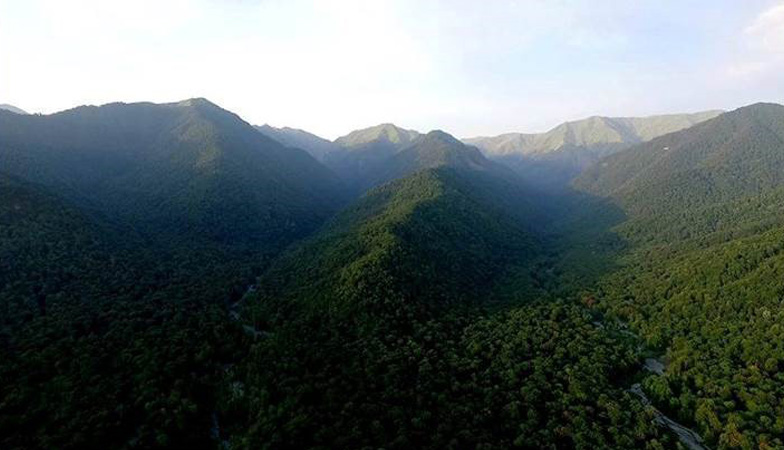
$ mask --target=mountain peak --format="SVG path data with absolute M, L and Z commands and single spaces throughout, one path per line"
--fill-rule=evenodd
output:
M 0 110 L 4 110 L 12 112 L 18 114 L 23 115 L 27 115 L 28 113 L 20 108 L 17 107 L 9 104 L 0 104 Z
M 353 147 L 362 146 L 374 142 L 385 142 L 397 145 L 407 145 L 420 135 L 417 131 L 405 129 L 397 126 L 391 123 L 384 123 L 371 127 L 353 131 L 347 135 L 336 139 L 335 143 L 348 147 Z
M 750 114 L 755 114 L 764 113 L 762 114 L 771 113 L 775 114 L 784 110 L 784 105 L 779 104 L 770 102 L 759 102 L 753 104 L 741 107 L 727 113 L 728 116 L 734 116 Z
M 205 98 L 201 97 L 195 97 L 197 98 L 192 98 L 180 101 L 175 103 L 176 106 L 189 107 L 212 107 L 219 108 L 218 106 Z
M 465 145 L 452 135 L 441 130 L 432 130 L 422 137 L 425 139 L 435 141 L 439 141 L 450 144 L 459 145 Z

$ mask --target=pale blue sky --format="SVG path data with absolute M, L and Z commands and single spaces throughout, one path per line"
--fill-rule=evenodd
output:
M 82 104 L 101 104 L 114 101 L 169 101 L 204 96 L 253 123 L 299 127 L 332 138 L 357 128 L 387 122 L 424 131 L 438 127 L 461 137 L 516 131 L 542 131 L 562 121 L 593 115 L 643 115 L 735 107 L 758 101 L 784 102 L 784 0 L 602 1 L 352 0 L 310 1 L 288 0 L 134 0 L 0 0 L 0 103 L 10 103 L 32 112 L 50 113 Z

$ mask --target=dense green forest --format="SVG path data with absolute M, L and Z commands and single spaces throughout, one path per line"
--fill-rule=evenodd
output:
M 249 315 L 265 337 L 255 342 L 249 358 L 229 370 L 221 416 L 232 448 L 660 448 L 673 445 L 673 438 L 660 430 L 645 409 L 626 392 L 624 382 L 638 370 L 640 354 L 616 332 L 594 325 L 592 316 L 581 306 L 567 300 L 536 301 L 545 294 L 533 273 L 542 245 L 503 201 L 507 181 L 461 170 L 443 168 L 423 171 L 370 192 L 309 240 L 283 257 L 261 278 L 258 292 L 247 299 Z
M 4 448 L 214 448 L 209 436 L 221 366 L 242 353 L 246 335 L 227 315 L 227 307 L 283 247 L 313 230 L 345 201 L 337 178 L 302 151 L 289 149 L 265 137 L 236 116 L 202 99 L 166 105 L 141 104 L 83 107 L 50 116 L 24 116 L 0 111 L 0 199 L 0 309 L 3 313 L 0 331 L 0 445 Z
M 782 302 L 784 297 L 782 245 L 784 218 L 781 214 L 784 165 L 784 106 L 760 103 L 737 110 L 693 128 L 657 139 L 646 145 L 608 159 L 605 167 L 592 169 L 577 180 L 577 186 L 613 197 L 629 216 L 616 230 L 630 244 L 628 253 L 620 260 L 620 269 L 605 277 L 594 291 L 599 308 L 628 323 L 653 347 L 663 353 L 667 368 L 663 377 L 652 377 L 643 384 L 655 402 L 687 423 L 695 424 L 706 440 L 719 448 L 782 448 L 784 444 L 784 342 L 781 327 Z
M 142 242 L 127 232 L 119 240 L 120 231 L 67 205 L 62 199 L 41 192 L 39 188 L 5 177 L 0 180 L 0 218 L 2 325 L 0 332 L 0 438 L 3 448 L 106 448 L 184 446 L 208 449 L 209 412 L 214 396 L 209 392 L 220 374 L 221 361 L 229 358 L 245 337 L 238 328 L 226 320 L 220 301 L 244 278 L 250 278 L 251 260 L 231 266 L 217 256 L 182 250 L 175 258 L 135 247 Z
M 0 110 L 0 446 L 5 449 L 204 448 L 389 448 L 664 449 L 685 445 L 660 421 L 659 412 L 629 391 L 637 382 L 657 409 L 701 434 L 709 448 L 784 449 L 784 280 L 784 176 L 784 106 L 755 104 L 617 153 L 584 170 L 571 186 L 549 192 L 443 132 L 418 133 L 386 124 L 340 138 L 321 164 L 304 151 L 271 140 L 235 115 L 200 98 L 174 104 L 120 104 L 79 108 L 48 116 L 24 116 Z M 644 359 L 662 357 L 662 375 L 642 370 Z

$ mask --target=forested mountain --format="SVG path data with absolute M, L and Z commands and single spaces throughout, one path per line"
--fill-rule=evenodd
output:
M 95 209 L 152 237 L 195 239 L 230 245 L 263 245 L 279 248 L 281 243 L 309 232 L 337 208 L 341 201 L 340 183 L 332 174 L 302 150 L 292 150 L 263 135 L 236 116 L 201 98 L 173 104 L 113 104 L 100 107 L 82 107 L 49 116 L 25 116 L 0 112 L 0 164 L 7 173 L 61 192 L 63 196 L 84 207 Z
M 531 214 L 522 213 L 530 193 L 510 180 L 478 166 L 429 168 L 372 190 L 330 222 L 319 233 L 283 255 L 259 281 L 258 291 L 246 299 L 247 313 L 261 336 L 246 360 L 229 372 L 220 419 L 232 448 L 511 448 L 627 448 L 670 445 L 674 442 L 654 425 L 648 413 L 615 383 L 622 374 L 635 371 L 637 356 L 632 347 L 613 339 L 613 331 L 596 327 L 582 309 L 564 301 L 535 302 L 544 293 L 537 281 L 541 243 L 530 227 Z
M 341 154 L 331 154 L 335 159 L 328 157 L 325 163 L 335 169 L 358 193 L 389 181 L 401 178 L 420 170 L 441 167 L 450 167 L 475 171 L 492 171 L 512 175 L 505 166 L 487 160 L 476 148 L 466 145 L 443 131 L 435 130 L 425 134 L 400 129 L 392 125 L 380 125 L 380 126 L 354 132 L 336 141 L 350 146 Z
M 717 116 L 723 111 L 706 111 L 692 114 L 676 114 L 645 117 L 602 117 L 596 116 L 581 120 L 564 123 L 547 132 L 535 134 L 510 133 L 492 137 L 481 137 L 465 139 L 466 143 L 477 146 L 489 157 L 503 162 L 511 166 L 527 179 L 545 187 L 555 187 L 564 185 L 584 168 L 596 162 L 601 158 L 662 135 L 683 129 Z
M 377 126 L 354 131 L 347 135 L 335 140 L 335 144 L 343 147 L 344 151 L 331 154 L 325 159 L 325 163 L 345 180 L 353 180 L 358 189 L 366 188 L 367 180 L 372 179 L 376 173 L 383 169 L 385 163 L 398 152 L 413 143 L 421 134 L 415 131 L 403 129 L 391 124 L 382 124 Z
M 679 438 L 663 426 L 662 413 L 701 433 L 710 449 L 784 449 L 784 302 L 784 106 L 755 104 L 659 137 L 668 127 L 683 128 L 712 114 L 624 120 L 597 118 L 564 127 L 531 156 L 592 154 L 595 145 L 630 147 L 585 168 L 569 187 L 543 193 L 545 185 L 439 130 L 423 134 L 386 125 L 360 130 L 329 144 L 290 129 L 266 129 L 275 139 L 205 99 L 168 104 L 137 103 L 78 108 L 47 116 L 0 112 L 0 414 L 0 447 L 7 449 L 191 448 L 196 449 L 411 448 L 644 449 L 682 448 Z M 561 184 L 583 166 L 558 163 Z M 303 149 L 308 142 L 324 149 L 324 165 Z M 658 412 L 629 391 L 638 382 Z
M 112 271 L 111 244 L 111 228 L 41 188 L 0 173 L 0 230 L 0 294 L 3 325 L 13 325 L 18 318 L 45 314 L 47 295 L 52 294 L 66 296 L 73 291 L 68 285 L 78 284 L 89 278 L 99 276 L 106 271 Z
M 495 172 L 496 176 L 511 175 L 504 166 L 490 161 L 484 157 L 478 149 L 464 144 L 445 132 L 438 130 L 417 137 L 408 145 L 386 160 L 380 168 L 369 176 L 369 185 L 378 185 L 390 180 L 401 178 L 423 169 L 442 167 L 449 167 L 480 172 Z
M 536 239 L 531 233 L 536 213 L 525 189 L 491 173 L 474 173 L 484 168 L 440 167 L 419 171 L 410 176 L 372 190 L 340 214 L 305 245 L 279 259 L 261 280 L 262 292 L 270 291 L 265 296 L 278 301 L 329 304 L 321 313 L 340 308 L 341 302 L 352 310 L 357 302 L 371 301 L 377 296 L 351 290 L 357 285 L 376 290 L 375 284 L 383 281 L 385 288 L 397 290 L 388 295 L 387 302 L 414 296 L 406 302 L 419 302 L 423 306 L 454 303 L 462 298 L 476 300 L 508 266 L 524 263 L 537 253 Z M 344 298 L 347 293 L 357 297 Z
M 28 113 L 19 108 L 9 104 L 0 104 L 0 110 L 4 110 L 12 112 L 19 114 L 26 114 Z
M 353 131 L 347 135 L 337 138 L 334 143 L 356 151 L 362 151 L 371 147 L 377 147 L 383 145 L 387 145 L 398 149 L 404 147 L 409 144 L 421 134 L 417 131 L 400 128 L 393 124 L 388 123 Z
M 82 107 L 49 116 L 24 116 L 0 110 L 0 191 L 0 338 L 0 445 L 4 448 L 214 448 L 210 436 L 210 415 L 223 364 L 242 352 L 245 336 L 226 314 L 226 305 L 236 300 L 256 273 L 287 244 L 317 228 L 342 203 L 342 187 L 333 174 L 303 151 L 287 148 L 266 137 L 234 115 L 202 99 L 171 104 L 115 104 L 98 107 Z
M 278 128 L 266 124 L 261 126 L 256 126 L 257 130 L 288 147 L 298 148 L 306 151 L 319 161 L 324 161 L 328 154 L 337 153 L 344 149 L 342 146 L 313 134 L 303 130 L 288 127 Z
M 784 106 L 773 104 L 756 104 L 727 113 L 683 131 L 666 135 L 602 161 L 575 180 L 575 187 L 608 198 L 629 216 L 616 230 L 631 245 L 618 270 L 602 279 L 594 291 L 596 303 L 611 316 L 627 322 L 648 341 L 649 345 L 664 352 L 665 375 L 647 378 L 642 385 L 657 404 L 684 422 L 694 424 L 711 445 L 720 448 L 784 448 L 784 401 L 782 307 L 784 258 L 781 251 L 784 228 Z
M 600 164 L 589 169 L 576 180 L 577 187 L 595 194 L 613 197 L 630 213 L 632 220 L 647 235 L 669 232 L 666 238 L 685 238 L 736 227 L 741 222 L 765 220 L 771 217 L 768 211 L 750 218 L 749 213 L 739 214 L 741 205 L 760 196 L 772 194 L 784 185 L 784 106 L 773 104 L 757 104 L 733 111 L 689 129 L 664 136 L 607 159 Z

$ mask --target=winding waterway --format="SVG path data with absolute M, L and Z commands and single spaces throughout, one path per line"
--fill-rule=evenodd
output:
M 681 442 L 688 448 L 692 450 L 709 450 L 698 433 L 693 430 L 686 427 L 673 420 L 655 407 L 646 395 L 639 383 L 635 383 L 629 389 L 629 391 L 639 397 L 644 404 L 653 410 L 657 424 L 666 427 L 676 435 Z M 643 369 L 661 376 L 664 375 L 665 365 L 660 358 L 646 358 L 642 366 Z

